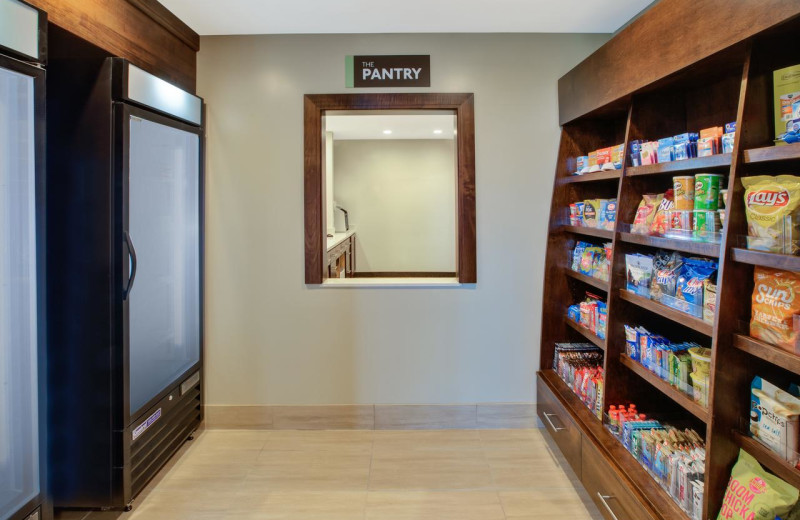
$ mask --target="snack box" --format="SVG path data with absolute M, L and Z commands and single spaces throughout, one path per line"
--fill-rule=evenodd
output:
M 613 164 L 615 169 L 621 169 L 623 165 L 624 157 L 624 144 L 620 144 L 611 148 L 611 160 Z
M 794 104 L 800 97 L 800 64 L 773 71 L 775 128 L 775 136 L 779 135 L 787 131 L 788 127 L 796 117 L 794 117 Z M 780 141 L 778 145 L 784 144 Z
M 589 167 L 589 160 L 588 156 L 581 156 L 577 158 L 576 163 L 576 173 L 579 175 L 583 174 L 588 173 Z
M 658 153 L 657 151 L 658 163 L 672 162 L 673 159 L 674 137 L 669 137 L 667 138 L 663 138 L 658 140 Z

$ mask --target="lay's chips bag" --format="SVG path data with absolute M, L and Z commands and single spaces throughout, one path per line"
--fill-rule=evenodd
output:
M 752 298 L 752 314 L 750 326 L 750 336 L 795 353 L 798 335 L 793 326 L 793 318 L 795 314 L 800 314 L 800 274 L 789 271 L 783 271 L 758 266 L 754 267 L 754 288 Z
M 793 254 L 800 252 L 800 247 L 798 247 L 800 218 L 800 177 L 785 175 L 775 177 L 765 176 L 743 177 L 742 182 L 745 188 L 745 209 L 748 226 L 748 248 L 778 253 Z

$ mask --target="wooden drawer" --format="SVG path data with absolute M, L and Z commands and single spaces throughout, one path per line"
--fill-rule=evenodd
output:
M 582 481 L 587 491 L 600 510 L 604 517 L 610 520 L 654 520 L 647 510 L 623 483 L 597 448 L 584 436 L 582 442 Z M 651 485 L 657 486 L 654 480 Z
M 580 479 L 581 473 L 581 431 L 569 413 L 559 401 L 550 388 L 541 378 L 537 376 L 537 413 L 548 432 L 558 445 L 562 453 Z

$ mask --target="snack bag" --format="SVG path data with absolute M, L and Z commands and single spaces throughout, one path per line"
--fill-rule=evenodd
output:
M 668 228 L 669 220 L 667 217 L 667 212 L 675 207 L 674 198 L 674 189 L 669 189 L 664 195 L 656 210 L 653 220 L 650 226 L 650 234 L 657 235 L 661 235 L 665 234 Z
M 704 282 L 711 279 L 718 267 L 716 263 L 704 260 L 694 258 L 690 258 L 685 261 L 677 282 L 676 294 L 676 298 L 686 302 L 687 306 L 681 306 L 681 310 L 697 315 L 702 318 L 702 310 L 704 302 Z
M 645 194 L 638 207 L 631 230 L 632 233 L 647 234 L 655 216 L 656 210 L 664 196 L 663 194 Z
M 676 297 L 676 291 L 678 278 L 682 268 L 683 263 L 683 259 L 676 251 L 670 254 L 659 253 L 654 262 L 654 279 L 651 288 L 651 298 L 657 301 L 661 301 L 663 296 Z
M 752 315 L 750 325 L 750 336 L 792 352 L 796 352 L 797 338 L 797 333 L 793 328 L 793 315 L 800 313 L 800 298 L 796 298 L 800 290 L 800 274 L 793 272 L 776 270 L 764 267 L 756 266 L 754 270 L 754 288 L 752 298 Z
M 765 176 L 743 177 L 742 182 L 745 188 L 745 210 L 748 226 L 748 248 L 779 253 L 794 254 L 798 252 L 797 240 L 800 236 L 798 232 L 798 206 L 800 206 L 800 177 L 785 175 L 775 177 Z
M 760 441 L 793 465 L 797 463 L 798 435 L 800 432 L 800 399 L 781 389 L 760 377 L 756 376 L 751 384 L 750 430 L 753 437 Z
M 782 516 L 789 512 L 797 501 L 800 494 L 797 489 L 775 476 L 766 472 L 756 460 L 744 450 L 740 450 L 739 458 L 732 470 L 722 507 L 716 520 L 775 520 L 776 516 Z
M 598 226 L 600 210 L 601 210 L 602 199 L 592 199 L 584 201 L 583 223 L 584 226 L 592 228 L 597 228 Z

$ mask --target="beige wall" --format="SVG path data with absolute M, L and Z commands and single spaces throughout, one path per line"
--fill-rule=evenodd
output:
M 348 211 L 350 224 L 357 231 L 357 272 L 455 272 L 456 252 L 456 170 L 455 141 L 451 139 L 429 139 L 425 140 L 351 140 L 335 141 L 335 163 L 334 192 L 337 203 Z
M 208 138 L 206 262 L 206 393 L 209 404 L 301 404 L 531 402 L 535 397 L 546 228 L 558 140 L 556 80 L 608 39 L 602 35 L 326 35 L 316 36 L 203 37 L 198 58 L 198 92 L 208 102 Z M 446 289 L 335 289 L 306 287 L 303 282 L 303 94 L 344 92 L 345 54 L 431 54 L 432 92 L 475 92 L 478 285 Z

